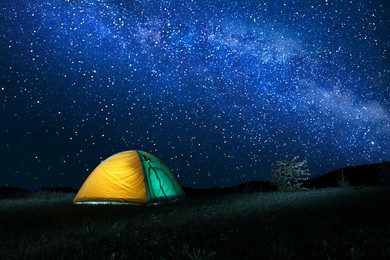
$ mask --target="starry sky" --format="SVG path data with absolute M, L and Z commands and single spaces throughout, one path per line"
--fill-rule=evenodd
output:
M 344 166 L 379 162 L 390 159 L 390 3 L 386 0 L 231 0 L 133 0 L 1 0 L 0 5 L 0 143 L 1 161 L 0 184 L 28 188 L 48 186 L 71 186 L 79 188 L 92 170 L 104 159 L 117 152 L 136 149 L 153 153 L 168 165 L 183 186 L 198 187 L 231 186 L 250 180 L 268 180 L 274 161 L 294 158 L 307 159 L 311 175 L 317 176 Z

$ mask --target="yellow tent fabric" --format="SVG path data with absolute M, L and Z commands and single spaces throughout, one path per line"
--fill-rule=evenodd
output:
M 73 201 L 76 203 L 126 203 L 147 204 L 168 201 L 184 197 L 184 192 L 170 170 L 158 158 L 151 154 L 142 151 L 132 150 L 115 154 L 104 161 L 91 173 L 82 186 Z

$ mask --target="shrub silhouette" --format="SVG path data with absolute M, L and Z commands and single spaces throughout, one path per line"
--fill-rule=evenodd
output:
M 307 179 L 310 174 L 307 169 L 307 161 L 305 160 L 299 162 L 296 160 L 300 157 L 296 156 L 290 161 L 276 161 L 273 169 L 271 173 L 272 182 L 277 186 L 278 190 L 285 191 L 297 191 L 302 189 L 301 185 L 303 180 Z

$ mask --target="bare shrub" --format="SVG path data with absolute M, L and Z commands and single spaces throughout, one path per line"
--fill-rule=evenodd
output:
M 341 170 L 341 173 L 338 178 L 338 183 L 339 187 L 344 188 L 350 188 L 351 186 L 348 178 L 345 177 L 344 174 L 343 170 Z

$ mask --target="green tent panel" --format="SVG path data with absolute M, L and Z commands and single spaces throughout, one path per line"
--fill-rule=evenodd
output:
M 172 173 L 166 165 L 160 160 L 156 157 L 151 154 L 141 151 L 137 151 L 140 156 L 145 176 L 145 180 L 148 200 L 151 204 L 152 203 L 167 201 L 171 200 L 175 198 L 180 194 L 184 194 L 179 184 L 174 177 Z

